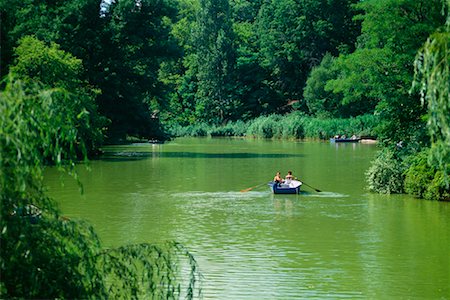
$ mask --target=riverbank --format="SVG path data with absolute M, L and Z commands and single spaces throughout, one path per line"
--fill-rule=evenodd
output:
M 243 136 L 257 138 L 290 139 L 302 139 L 306 138 L 319 139 L 327 139 L 337 134 L 350 136 L 354 135 L 362 137 L 376 137 L 376 127 L 379 123 L 378 117 L 371 115 L 364 115 L 352 118 L 321 119 L 308 116 L 301 113 L 296 112 L 286 115 L 274 115 L 262 116 L 255 119 L 244 122 L 244 121 L 229 122 L 223 125 L 209 125 L 205 123 L 200 123 L 188 126 L 172 125 L 167 128 L 169 135 L 175 137 L 226 136 Z

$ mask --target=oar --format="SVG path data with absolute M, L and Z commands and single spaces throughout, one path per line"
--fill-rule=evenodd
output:
M 267 183 L 263 183 L 246 189 L 241 190 L 240 192 L 247 192 L 253 189 L 263 185 Z
M 302 185 L 303 184 L 313 189 L 317 192 L 321 192 L 321 190 L 317 189 L 302 181 Z

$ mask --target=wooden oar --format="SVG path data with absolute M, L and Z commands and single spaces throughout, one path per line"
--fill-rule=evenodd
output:
M 302 185 L 303 184 L 313 189 L 317 192 L 321 192 L 321 190 L 317 189 L 302 181 Z
M 253 189 L 263 185 L 267 183 L 263 183 L 246 189 L 241 190 L 240 192 L 247 192 Z

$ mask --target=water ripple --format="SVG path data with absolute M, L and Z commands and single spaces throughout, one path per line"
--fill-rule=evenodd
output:
M 306 193 L 301 195 L 307 197 L 322 198 L 346 198 L 350 196 L 348 195 L 339 193 L 331 192 L 322 192 L 318 193 Z
M 251 199 L 267 197 L 270 192 L 260 192 L 256 191 L 244 192 L 211 192 L 191 191 L 193 192 L 176 193 L 171 195 L 172 197 L 196 199 L 206 199 L 210 201 L 215 199 L 220 200 L 249 200 Z

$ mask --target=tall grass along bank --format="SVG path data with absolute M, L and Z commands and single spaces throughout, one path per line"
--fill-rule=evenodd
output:
M 377 117 L 373 115 L 365 115 L 352 118 L 321 119 L 315 118 L 298 113 L 292 113 L 287 115 L 274 115 L 262 116 L 246 122 L 241 121 L 231 122 L 221 126 L 214 125 L 210 125 L 203 123 L 196 124 L 183 127 L 178 125 L 173 126 L 169 128 L 169 133 L 174 137 L 189 136 L 197 137 L 202 136 L 213 136 L 217 137 L 232 136 L 245 136 L 255 138 L 296 139 L 310 138 L 323 139 L 327 139 L 337 134 L 350 136 L 354 135 L 361 136 L 376 136 L 376 127 L 379 122 Z

